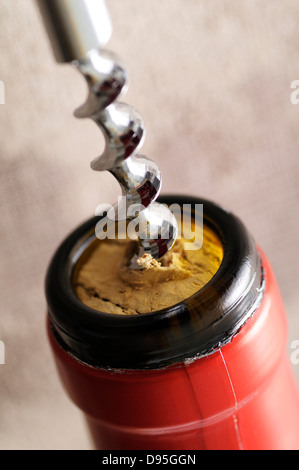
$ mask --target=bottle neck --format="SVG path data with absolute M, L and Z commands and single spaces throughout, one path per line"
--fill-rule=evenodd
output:
M 212 353 L 218 348 L 230 341 L 258 307 L 263 297 L 264 281 L 262 262 L 254 241 L 243 224 L 237 217 L 211 202 L 195 198 L 179 196 L 161 197 L 159 202 L 170 205 L 175 204 L 190 204 L 194 210 L 196 204 L 203 204 L 203 213 L 204 223 L 217 235 L 223 246 L 223 260 L 217 272 L 205 286 L 189 298 L 171 307 L 144 315 L 132 316 L 112 315 L 97 311 L 81 303 L 76 296 L 72 284 L 72 273 L 82 254 L 93 240 L 95 226 L 99 218 L 93 218 L 74 231 L 63 243 L 54 255 L 48 271 L 46 283 L 46 293 L 52 330 L 62 346 L 82 361 L 96 367 L 120 369 L 153 369 L 165 367 Z

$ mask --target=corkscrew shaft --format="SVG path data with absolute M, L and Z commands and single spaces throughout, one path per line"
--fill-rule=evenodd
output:
M 145 136 L 145 127 L 141 115 L 132 107 L 118 100 L 127 88 L 127 73 L 122 63 L 114 54 L 103 49 L 110 38 L 112 29 L 109 15 L 104 0 L 37 0 L 58 62 L 72 62 L 86 79 L 89 91 L 86 103 L 74 112 L 77 118 L 91 118 L 100 128 L 105 138 L 105 151 L 90 164 L 94 171 L 108 171 L 119 181 L 126 206 L 126 220 L 135 222 L 138 227 L 138 246 L 130 261 L 130 268 L 140 269 L 137 259 L 148 253 L 158 261 L 172 246 L 178 234 L 177 222 L 171 211 L 166 207 L 155 202 L 161 190 L 162 180 L 161 174 L 156 164 L 146 156 L 137 153 L 143 143 Z
M 107 44 L 110 39 L 112 32 L 112 26 L 110 17 L 104 1 L 100 0 L 36 0 L 42 15 L 57 62 L 69 62 L 76 60 L 84 59 L 91 49 L 102 47 Z

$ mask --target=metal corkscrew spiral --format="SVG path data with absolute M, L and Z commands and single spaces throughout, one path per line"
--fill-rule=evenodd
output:
M 37 0 L 58 62 L 72 62 L 86 79 L 89 91 L 86 103 L 74 112 L 77 118 L 90 118 L 99 126 L 105 137 L 105 147 L 103 153 L 90 164 L 94 171 L 109 171 L 119 182 L 125 202 L 126 220 L 134 220 L 138 228 L 138 246 L 130 261 L 130 268 L 139 269 L 138 258 L 149 253 L 156 261 L 164 256 L 172 246 L 177 236 L 178 229 L 175 217 L 167 207 L 155 202 L 161 190 L 162 180 L 161 174 L 156 164 L 146 156 L 137 153 L 143 143 L 145 136 L 145 127 L 142 117 L 132 106 L 118 101 L 127 88 L 127 73 L 121 62 L 114 54 L 103 49 L 111 35 L 111 24 L 104 0 Z

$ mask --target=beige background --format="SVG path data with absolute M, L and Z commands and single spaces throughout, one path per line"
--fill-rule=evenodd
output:
M 299 144 L 299 107 L 290 103 L 291 82 L 299 78 L 299 6 L 297 0 L 208 0 L 108 0 L 114 26 L 113 38 L 108 46 L 124 60 L 130 74 L 130 87 L 125 99 L 143 114 L 147 127 L 147 137 L 142 151 L 155 160 L 163 172 L 163 193 L 185 193 L 206 197 L 229 207 L 242 218 L 270 258 L 282 291 L 290 326 L 288 349 L 290 354 L 290 342 L 299 338 L 298 302 L 299 178 L 298 148 Z M 92 172 L 88 164 L 103 149 L 103 138 L 91 121 L 78 121 L 73 116 L 74 109 L 84 101 L 86 93 L 85 83 L 79 74 L 69 66 L 60 66 L 55 63 L 36 9 L 32 0 L 0 0 L 0 79 L 6 84 L 6 104 L 0 106 L 1 183 L 0 188 L 1 214 L 0 224 L 1 238 L 1 297 L 0 338 L 6 345 L 6 364 L 0 367 L 0 449 L 88 449 L 89 443 L 81 414 L 66 398 L 58 380 L 45 334 L 45 317 L 46 307 L 43 289 L 44 277 L 49 260 L 59 243 L 74 227 L 93 214 L 100 202 L 115 203 L 120 189 L 109 174 Z M 299 383 L 299 364 L 293 369 Z

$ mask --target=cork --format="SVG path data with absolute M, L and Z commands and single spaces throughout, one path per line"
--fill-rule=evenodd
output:
M 150 255 L 146 255 L 138 260 L 141 270 L 132 270 L 127 267 L 127 260 L 134 247 L 134 242 L 130 240 L 95 240 L 83 255 L 76 268 L 73 279 L 74 290 L 79 300 L 84 304 L 98 311 L 116 315 L 140 315 L 167 308 L 187 299 L 197 292 L 208 283 L 218 270 L 223 258 L 223 250 L 222 245 L 216 234 L 208 227 L 204 225 L 202 232 L 202 246 L 196 249 L 192 249 L 188 238 L 182 237 L 176 241 L 173 247 L 160 262 L 153 259 Z

